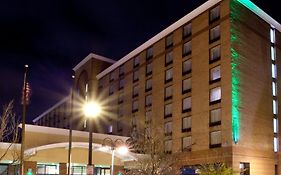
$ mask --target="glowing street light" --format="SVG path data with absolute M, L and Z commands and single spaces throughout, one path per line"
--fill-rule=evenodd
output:
M 96 102 L 87 102 L 83 107 L 84 114 L 89 120 L 88 119 L 89 133 L 89 146 L 88 159 L 88 163 L 87 174 L 93 174 L 92 157 L 92 127 L 92 123 L 91 119 L 96 117 L 101 114 L 102 110 L 101 105 Z
M 114 167 L 114 160 L 115 152 L 116 150 L 119 154 L 124 155 L 126 155 L 128 152 L 129 151 L 128 148 L 123 140 L 119 139 L 114 140 L 114 141 L 110 138 L 105 138 L 103 141 L 102 145 L 101 150 L 107 150 L 108 147 L 106 146 L 105 142 L 108 141 L 110 142 L 109 145 L 112 151 L 111 170 L 111 175 L 113 175 Z

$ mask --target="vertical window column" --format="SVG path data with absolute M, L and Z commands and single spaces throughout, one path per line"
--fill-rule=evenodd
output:
M 277 88 L 277 71 L 276 58 L 276 54 L 275 35 L 275 30 L 276 29 L 272 28 L 270 30 L 270 42 L 271 46 L 270 51 L 272 66 L 271 64 L 272 74 L 272 97 L 273 95 L 272 104 L 273 122 L 273 131 L 274 135 L 273 142 L 274 151 L 275 153 L 278 152 L 279 148 L 279 141 L 278 134 L 279 130 L 278 125 L 278 107 Z

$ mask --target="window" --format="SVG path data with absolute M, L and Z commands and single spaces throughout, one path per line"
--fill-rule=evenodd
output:
M 119 80 L 119 89 L 123 89 L 124 87 L 124 78 L 123 78 Z
M 114 88 L 115 90 L 114 84 L 111 84 L 109 88 L 109 95 L 112 95 L 114 92 Z
M 171 51 L 167 53 L 166 52 L 165 64 L 166 66 L 172 64 L 173 62 L 173 52 Z
M 191 103 L 192 105 L 191 97 L 188 97 L 183 99 L 182 112 L 186 112 L 191 111 Z
M 145 116 L 145 123 L 150 123 L 152 119 L 152 111 L 150 110 L 148 111 L 146 111 Z
M 166 48 L 168 48 L 172 46 L 173 46 L 173 35 L 171 34 L 167 36 L 166 39 Z
M 165 75 L 165 83 L 172 81 L 173 77 L 173 71 L 171 67 L 170 69 L 166 70 Z
M 165 112 L 164 110 L 165 116 L 164 118 L 167 118 L 172 116 L 172 103 L 168 104 L 166 104 L 165 107 Z
M 220 17 L 220 6 L 216 6 L 215 8 L 211 9 L 209 15 L 209 19 L 210 23 L 219 19 Z
M 210 83 L 214 83 L 215 82 L 220 81 L 221 75 L 221 71 L 220 66 L 217 66 L 213 68 L 210 70 Z
M 186 24 L 183 28 L 183 38 L 185 38 L 191 35 L 192 31 L 192 24 L 190 23 L 188 24 Z
M 211 29 L 210 30 L 210 43 L 211 43 L 220 39 L 220 26 L 219 25 L 215 27 Z
M 145 128 L 145 136 L 149 138 L 150 136 L 151 138 L 151 129 L 152 128 L 149 127 Z
M 137 85 L 133 87 L 133 97 L 137 97 L 139 93 L 139 86 Z
M 165 87 L 165 100 L 171 99 L 172 97 L 172 92 L 173 94 L 172 87 L 173 86 L 167 86 L 169 87 Z
M 273 100 L 272 104 L 273 106 L 273 114 L 276 115 L 277 115 L 278 111 L 278 105 L 277 100 Z
M 274 146 L 274 151 L 275 153 L 278 152 L 279 146 L 278 139 L 275 135 L 273 142 Z
M 273 42 L 273 45 L 276 41 L 275 35 L 275 31 L 272 27 L 270 30 L 270 40 L 272 44 Z
M 123 76 L 125 71 L 124 70 L 124 65 L 121 65 L 119 68 L 119 73 L 120 77 L 122 74 Z
M 132 112 L 137 112 L 138 110 L 138 100 L 134 100 L 132 106 Z
M 183 87 L 182 92 L 182 93 L 186 93 L 191 91 L 191 78 L 186 78 L 188 79 L 184 79 L 183 82 L 182 89 Z
M 192 137 L 190 136 L 186 136 L 188 137 L 183 137 L 182 140 L 182 151 L 191 151 L 192 141 Z
M 118 97 L 118 104 L 123 103 L 124 98 L 124 94 L 122 93 L 120 93 Z
M 183 54 L 181 55 L 185 56 L 191 54 L 191 48 L 192 50 L 191 45 L 191 41 L 187 41 L 189 42 L 184 43 L 183 48 Z
M 133 73 L 133 82 L 140 80 L 139 79 L 139 71 L 137 70 L 136 69 Z
M 276 133 L 277 135 L 278 131 L 278 121 L 275 117 L 273 120 L 273 129 L 274 133 Z
M 215 132 L 210 132 L 210 148 L 221 147 L 221 131 L 213 131 Z
M 120 132 L 123 130 L 123 126 L 121 121 L 117 121 L 117 131 Z
M 221 123 L 221 108 L 217 108 L 219 109 L 214 109 L 210 111 L 210 121 L 209 126 L 211 126 L 220 125 Z
M 146 74 L 147 76 L 152 74 L 152 63 L 148 63 L 146 66 Z
M 275 64 L 272 64 L 272 78 L 277 78 L 277 69 Z
M 148 107 L 152 105 L 152 95 L 150 94 L 151 95 L 147 95 L 145 98 L 145 106 Z
M 221 87 L 217 87 L 210 90 L 210 104 L 214 104 L 220 102 L 221 100 Z
M 136 56 L 133 61 L 133 63 L 134 67 L 140 66 L 139 65 L 140 61 L 140 57 L 138 56 Z
M 151 47 L 147 49 L 146 54 L 146 58 L 147 60 L 153 57 L 153 47 Z
M 191 59 L 189 59 L 183 62 L 182 72 L 182 75 L 185 75 L 191 72 L 191 66 L 192 64 Z
M 113 131 L 113 127 L 114 126 L 110 125 L 109 124 L 107 132 L 110 133 L 114 132 Z
M 169 153 L 168 154 L 172 153 L 172 140 L 166 140 L 164 143 L 164 149 L 165 153 Z
M 216 46 L 210 49 L 210 58 L 209 62 L 212 63 L 220 59 L 221 55 L 220 46 L 219 44 L 218 46 Z
M 164 125 L 164 132 L 165 136 L 171 136 L 172 134 L 172 122 L 166 122 Z
M 114 81 L 115 77 L 114 71 L 113 73 L 112 71 L 109 75 L 109 79 L 110 81 Z
M 275 61 L 276 59 L 276 54 L 275 47 L 273 46 L 271 46 L 271 57 L 272 61 Z
M 124 113 L 123 108 L 123 106 L 121 105 L 119 105 L 118 110 L 118 117 L 122 117 Z
M 191 116 L 187 117 L 184 117 L 182 120 L 182 132 L 186 132 L 191 131 L 192 120 Z
M 272 92 L 273 96 L 277 96 L 277 90 L 276 83 L 274 82 L 272 82 Z
M 250 175 L 250 163 L 240 162 L 239 169 L 240 167 L 240 175 Z
M 132 126 L 134 129 L 137 125 L 137 118 L 138 117 L 134 116 L 132 118 Z
M 152 90 L 152 78 L 148 79 L 146 81 L 145 91 L 147 92 L 151 90 Z

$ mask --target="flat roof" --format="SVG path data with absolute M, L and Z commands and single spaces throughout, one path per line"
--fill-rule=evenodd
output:
M 109 58 L 107 58 L 103 56 L 92 53 L 89 54 L 89 55 L 76 65 L 73 69 L 75 71 L 77 70 L 88 61 L 93 58 L 103 61 L 110 63 L 112 63 L 112 64 L 116 62 L 116 61 Z
M 223 0 L 209 0 L 177 21 L 156 35 L 126 55 L 114 64 L 109 67 L 97 75 L 96 78 L 99 79 L 106 75 L 129 60 L 137 55 L 141 52 L 149 47 L 175 30 L 199 15 L 213 6 Z M 258 16 L 264 20 L 279 31 L 280 33 L 281 31 L 281 25 L 275 20 L 257 6 L 249 0 L 238 0 L 238 2 L 239 2 Z

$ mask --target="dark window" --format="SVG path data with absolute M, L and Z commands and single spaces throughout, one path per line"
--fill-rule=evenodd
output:
M 186 24 L 183 28 L 183 38 L 185 38 L 191 36 L 192 30 L 192 25 L 193 24 L 190 23 Z
M 219 25 L 215 27 L 211 29 L 210 30 L 210 43 L 214 42 L 220 39 L 220 26 Z
M 183 48 L 183 54 L 181 55 L 185 56 L 191 54 L 192 44 L 191 46 L 191 41 L 187 41 L 189 42 L 184 43 Z
M 185 75 L 190 73 L 191 71 L 192 66 L 191 68 L 192 64 L 191 59 L 187 59 L 189 60 L 184 61 L 182 67 L 182 75 Z
M 172 86 L 167 86 L 169 87 L 165 87 L 165 100 L 168 100 L 172 98 L 173 92 Z
M 173 63 L 173 52 L 171 51 L 167 53 L 166 52 L 165 62 L 165 66 L 167 66 Z
M 209 54 L 210 57 L 209 62 L 212 63 L 220 59 L 221 55 L 221 52 L 220 45 L 218 45 L 210 49 L 210 56 Z
M 173 46 L 173 35 L 171 34 L 167 36 L 166 39 L 166 46 L 165 44 L 166 48 L 172 47 L 170 46 Z
M 167 70 L 166 69 L 165 76 L 165 83 L 169 82 L 173 80 L 173 69 L 171 68 Z
M 153 47 L 151 47 L 147 49 L 146 54 L 146 60 L 148 60 L 152 58 L 153 56 Z
M 214 8 L 210 10 L 209 15 L 209 21 L 210 23 L 215 21 L 219 19 L 220 19 L 220 6 L 218 6 L 214 7 Z

